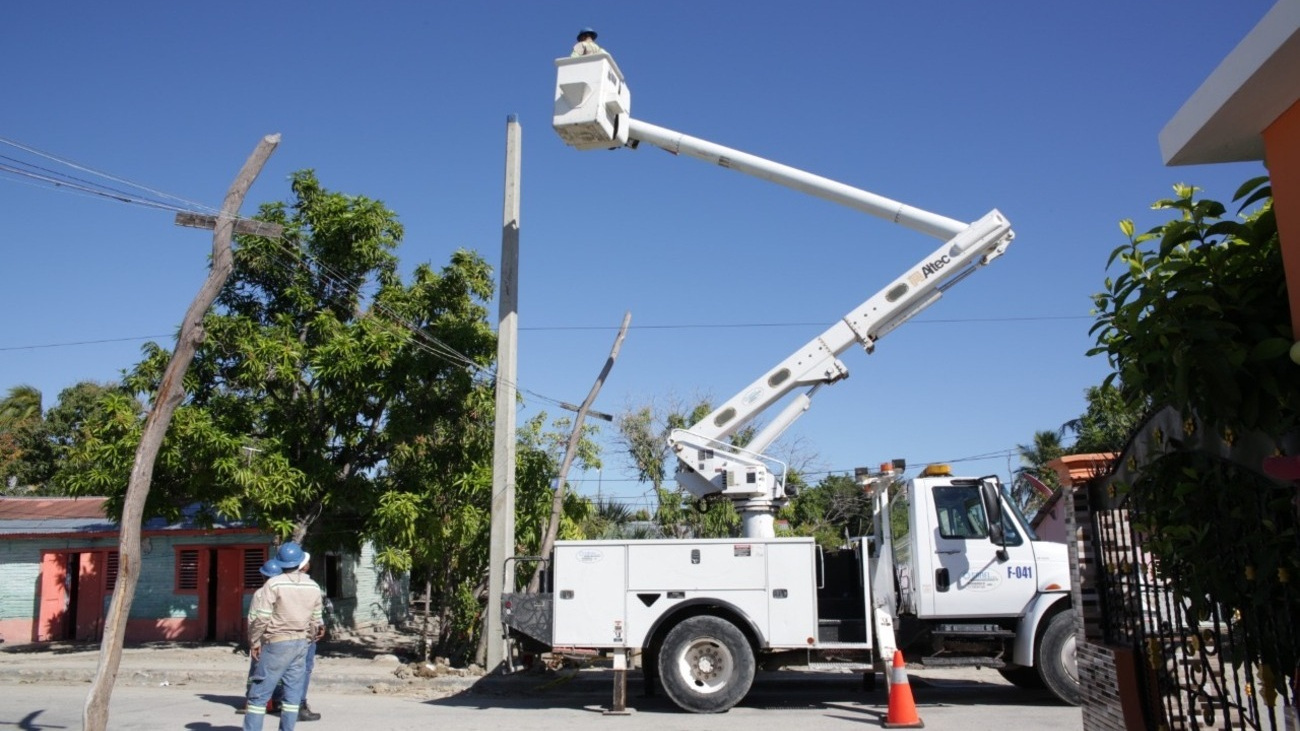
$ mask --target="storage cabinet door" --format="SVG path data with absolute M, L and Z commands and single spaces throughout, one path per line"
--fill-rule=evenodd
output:
M 623 545 L 604 544 L 600 545 L 557 545 L 555 552 L 554 605 L 554 646 L 600 647 L 623 646 L 626 637 L 625 616 L 627 546 Z

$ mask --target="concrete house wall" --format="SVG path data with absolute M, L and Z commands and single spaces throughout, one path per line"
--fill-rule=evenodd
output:
M 0 636 L 7 644 L 57 640 L 96 641 L 102 637 L 104 621 L 118 571 L 118 527 L 102 516 L 102 499 L 29 499 L 0 498 Z M 236 523 L 201 530 L 188 520 L 173 525 L 151 520 L 143 529 L 141 573 L 126 632 L 126 641 L 243 641 L 249 600 L 264 580 L 258 570 L 273 549 L 271 535 Z M 321 552 L 314 556 L 310 573 L 328 595 L 332 608 L 326 620 L 336 628 L 351 629 L 395 624 L 405 620 L 408 606 L 407 577 L 392 577 L 375 566 L 375 549 L 367 544 L 360 553 Z

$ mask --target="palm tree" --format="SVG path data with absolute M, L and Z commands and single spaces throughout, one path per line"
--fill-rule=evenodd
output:
M 0 491 L 7 492 L 18 487 L 24 452 L 24 434 L 28 434 L 32 431 L 30 427 L 39 422 L 42 414 L 41 391 L 29 385 L 19 385 L 11 388 L 5 398 L 0 400 Z
M 593 502 L 594 512 L 585 522 L 583 529 L 586 536 L 596 539 L 616 538 L 621 536 L 623 529 L 632 518 L 632 511 L 630 507 L 611 498 L 598 499 Z
M 42 414 L 42 393 L 36 388 L 26 384 L 10 387 L 8 394 L 4 399 L 0 399 L 0 432 L 6 432 L 22 424 L 28 423 Z
M 1059 487 L 1059 481 L 1054 470 L 1046 466 L 1048 463 L 1063 456 L 1066 451 L 1062 443 L 1062 431 L 1043 430 L 1035 432 L 1032 444 L 1018 444 L 1017 448 L 1023 466 L 1016 470 L 1015 477 L 1028 474 L 1052 489 Z M 1041 501 L 1041 495 L 1026 480 L 1014 479 L 1013 483 L 1012 498 L 1023 508 L 1032 507 L 1033 503 Z
M 1048 463 L 1065 455 L 1065 449 L 1061 442 L 1062 436 L 1060 431 L 1043 430 L 1035 432 L 1032 444 L 1028 445 L 1022 444 L 1016 446 L 1021 460 L 1024 465 L 1018 472 L 1026 472 L 1046 481 L 1046 477 L 1050 476 L 1054 477 L 1051 470 L 1046 467 Z

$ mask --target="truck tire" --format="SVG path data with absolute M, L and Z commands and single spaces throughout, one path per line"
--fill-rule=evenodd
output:
M 1038 654 L 1035 659 L 1041 681 L 1057 698 L 1070 705 L 1079 705 L 1081 700 L 1081 688 L 1078 675 L 1076 651 L 1075 616 L 1072 611 L 1064 611 L 1056 614 L 1049 619 L 1038 646 Z
M 659 684 L 672 701 L 682 709 L 696 713 L 718 713 L 727 711 L 747 695 L 755 673 L 754 654 L 744 634 L 731 623 L 718 617 L 703 615 L 686 619 L 668 633 L 659 651 L 658 664 Z

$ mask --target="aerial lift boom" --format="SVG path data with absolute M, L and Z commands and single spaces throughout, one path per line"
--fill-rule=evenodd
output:
M 557 82 L 553 126 L 566 143 L 578 149 L 603 149 L 647 143 L 676 154 L 683 154 L 789 187 L 885 219 L 944 242 L 898 277 L 694 425 L 672 431 L 669 440 L 678 460 L 677 481 L 695 497 L 722 496 L 732 500 L 743 518 L 745 537 L 774 536 L 773 512 L 788 501 L 785 465 L 763 452 L 808 409 L 816 390 L 845 378 L 849 371 L 837 357 L 856 342 L 870 353 L 879 339 L 932 304 L 950 287 L 1003 253 L 1014 236 L 1007 218 L 994 209 L 970 225 L 792 167 L 631 118 L 630 92 L 619 69 L 609 54 L 557 59 Z M 768 408 L 789 397 L 787 405 L 742 448 L 728 440 Z

